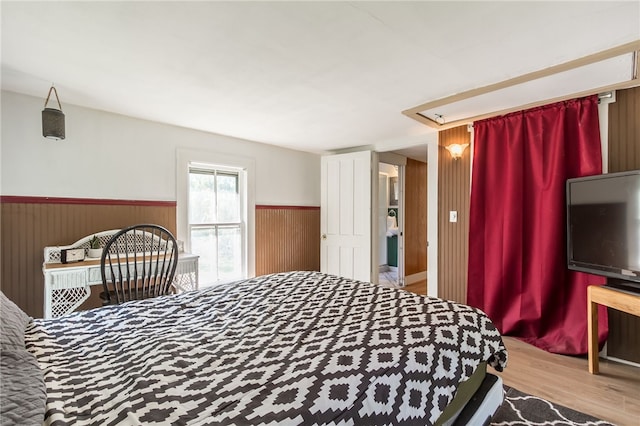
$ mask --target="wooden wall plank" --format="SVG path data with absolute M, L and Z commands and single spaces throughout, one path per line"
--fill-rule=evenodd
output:
M 616 172 L 640 169 L 640 87 L 616 91 L 616 102 L 609 105 L 608 152 L 608 172 Z M 607 353 L 611 356 L 635 362 L 640 363 L 640 318 L 609 308 L 609 335 L 607 347 Z
M 3 197 L 0 206 L 0 289 L 30 315 L 36 317 L 42 317 L 44 298 L 44 279 L 42 273 L 43 251 L 45 246 L 68 245 L 88 235 L 105 230 L 116 229 L 143 222 L 156 223 L 166 227 L 176 234 L 176 204 L 161 202 L 155 205 L 151 201 L 138 205 L 134 202 L 121 203 L 117 200 L 97 200 L 93 203 L 85 204 L 72 199 L 46 200 L 39 201 L 30 196 L 21 203 L 19 197 Z M 318 207 L 273 206 L 261 206 L 256 212 L 256 274 L 262 274 L 294 270 L 319 270 L 320 258 L 320 211 Z M 98 295 L 100 288 L 94 286 L 92 296 L 80 309 L 87 309 L 100 306 Z
M 404 232 L 405 250 L 405 275 L 413 275 L 427 270 L 427 164 L 422 162 L 411 159 L 407 159 L 405 171 L 405 228 Z
M 293 270 L 319 270 L 320 264 L 320 208 L 271 207 L 264 206 L 256 210 L 256 275 L 260 275 Z
M 463 157 L 455 161 L 444 147 L 450 144 L 469 144 L 471 136 L 465 125 L 439 132 L 438 177 L 438 291 L 439 297 L 462 303 L 466 303 L 468 259 L 469 203 L 470 191 L 470 166 L 471 158 L 469 149 L 465 150 Z M 454 223 L 449 222 L 449 211 L 457 211 L 458 221 Z
M 38 203 L 31 200 L 23 203 L 3 200 L 0 206 L 1 223 L 0 236 L 1 263 L 0 268 L 0 289 L 11 299 L 30 315 L 36 317 L 42 317 L 44 298 L 44 279 L 42 273 L 43 252 L 44 246 L 61 245 L 68 245 L 87 235 L 109 229 L 117 229 L 143 222 L 157 223 L 166 227 L 175 233 L 176 225 L 176 208 L 165 203 L 159 206 L 149 205 L 138 206 L 132 205 L 87 205 L 75 203 L 67 204 L 57 204 L 49 202 Z M 100 306 L 93 303 L 84 307 Z

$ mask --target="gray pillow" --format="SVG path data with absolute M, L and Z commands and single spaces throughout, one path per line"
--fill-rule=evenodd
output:
M 25 343 L 24 336 L 25 330 L 31 319 L 30 317 L 0 291 L 0 349 L 25 349 Z
M 46 390 L 43 375 L 34 356 L 23 349 L 8 349 L 0 351 L 0 381 L 2 385 L 0 389 L 0 417 L 2 425 L 41 425 L 44 420 L 46 401 Z

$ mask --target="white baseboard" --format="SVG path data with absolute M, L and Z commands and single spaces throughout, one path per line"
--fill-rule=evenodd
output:
M 414 274 L 405 276 L 405 285 L 410 284 L 417 282 L 422 281 L 427 279 L 427 271 L 423 271 Z
M 635 362 L 622 359 L 615 357 L 609 356 L 605 356 L 607 357 L 602 357 L 608 360 L 624 364 L 640 368 L 640 364 Z
M 605 359 L 624 364 L 640 368 L 640 363 L 638 363 L 631 361 L 611 356 L 608 355 L 608 342 L 605 342 L 603 349 L 599 352 L 598 356 L 603 359 Z

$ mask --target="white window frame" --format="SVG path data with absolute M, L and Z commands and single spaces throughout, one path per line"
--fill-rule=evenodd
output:
M 191 247 L 188 218 L 189 177 L 190 167 L 194 166 L 200 168 L 205 167 L 219 170 L 240 171 L 239 175 L 240 185 L 245 183 L 246 197 L 241 214 L 246 224 L 246 240 L 243 244 L 244 250 L 243 274 L 245 278 L 255 277 L 255 160 L 251 158 L 236 156 L 209 151 L 184 149 L 178 149 L 177 154 L 176 180 L 177 184 L 177 239 L 184 241 L 185 245 L 185 251 L 190 252 Z

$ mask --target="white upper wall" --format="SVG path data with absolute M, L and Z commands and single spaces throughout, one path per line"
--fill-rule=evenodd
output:
M 66 140 L 54 141 L 42 137 L 41 112 L 44 106 L 44 99 L 2 91 L 0 162 L 1 166 L 0 195 L 176 201 L 176 157 L 178 149 L 188 149 L 254 159 L 256 167 L 255 174 L 256 204 L 318 206 L 320 202 L 320 156 L 303 152 L 129 117 L 81 107 L 64 103 L 64 94 L 60 93 L 66 120 Z

